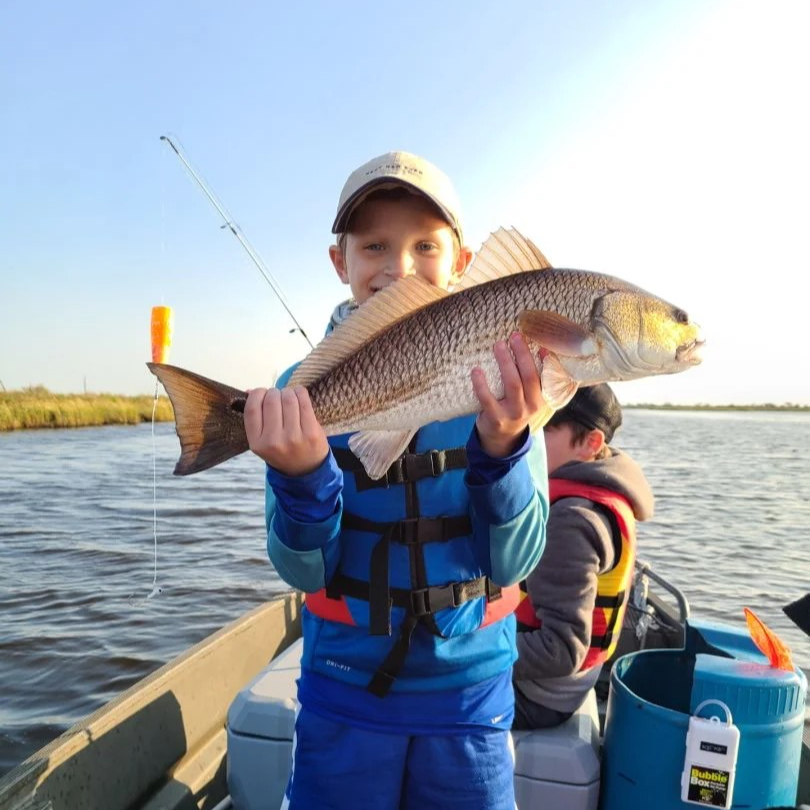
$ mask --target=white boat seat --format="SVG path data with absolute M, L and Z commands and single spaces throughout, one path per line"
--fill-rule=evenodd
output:
M 277 657 L 236 696 L 228 712 L 227 731 L 227 784 L 235 810 L 273 810 L 280 807 L 290 772 L 295 718 L 298 705 L 296 698 L 296 681 L 300 674 L 302 643 L 300 638 Z
M 566 722 L 554 728 L 530 731 L 512 731 L 515 748 L 515 787 L 516 803 L 519 810 L 540 810 L 544 808 L 563 808 L 567 810 L 597 810 L 599 794 L 600 772 L 599 748 L 600 744 L 598 707 L 594 690 L 590 690 L 584 704 Z

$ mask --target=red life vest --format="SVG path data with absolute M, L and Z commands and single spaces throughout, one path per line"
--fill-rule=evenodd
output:
M 635 517 L 629 501 L 623 496 L 610 490 L 563 479 L 550 478 L 549 483 L 550 500 L 552 504 L 561 498 L 576 497 L 586 499 L 605 507 L 611 520 L 616 557 L 612 568 L 598 575 L 596 600 L 592 616 L 592 627 L 589 649 L 579 670 L 584 670 L 600 664 L 609 658 L 616 648 L 618 638 L 626 608 L 633 574 L 636 542 Z M 524 580 L 520 585 L 521 597 L 516 612 L 519 633 L 542 627 L 542 622 L 537 616 Z

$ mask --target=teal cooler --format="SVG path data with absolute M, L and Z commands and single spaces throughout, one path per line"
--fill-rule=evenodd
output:
M 704 700 L 720 700 L 729 708 L 740 737 L 731 807 L 757 809 L 795 804 L 799 773 L 807 684 L 803 672 L 773 669 L 745 632 L 710 622 L 687 622 L 685 649 L 679 650 L 647 650 L 623 656 L 613 666 L 602 753 L 601 810 L 682 810 L 696 805 L 681 801 L 681 777 L 684 767 L 689 718 Z M 723 710 L 714 703 L 701 711 L 699 716 L 725 718 Z

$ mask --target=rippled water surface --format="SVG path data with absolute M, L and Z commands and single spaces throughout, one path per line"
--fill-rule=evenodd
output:
M 172 424 L 156 426 L 158 485 L 158 583 L 163 592 L 147 601 L 153 582 L 152 434 L 149 426 L 0 433 L 0 775 L 62 731 L 194 643 L 286 587 L 271 568 L 264 549 L 262 465 L 249 453 L 195 477 L 175 478 L 170 474 L 179 451 Z M 662 412 L 628 411 L 616 444 L 632 453 L 643 465 L 657 495 L 657 517 L 640 528 L 640 555 L 687 593 L 695 615 L 742 623 L 742 605 L 751 606 L 790 643 L 801 666 L 810 667 L 809 642 L 782 613 L 781 607 L 810 588 L 810 414 Z

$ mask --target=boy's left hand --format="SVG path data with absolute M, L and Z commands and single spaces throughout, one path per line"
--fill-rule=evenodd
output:
M 516 444 L 528 425 L 531 418 L 545 406 L 540 379 L 533 356 L 521 334 L 516 332 L 510 338 L 511 352 L 505 341 L 498 341 L 493 348 L 503 381 L 504 397 L 500 400 L 496 399 L 488 386 L 484 372 L 480 367 L 473 368 L 471 377 L 474 391 L 482 407 L 482 412 L 477 416 L 476 424 L 482 449 L 491 457 L 505 457 L 514 452 Z

